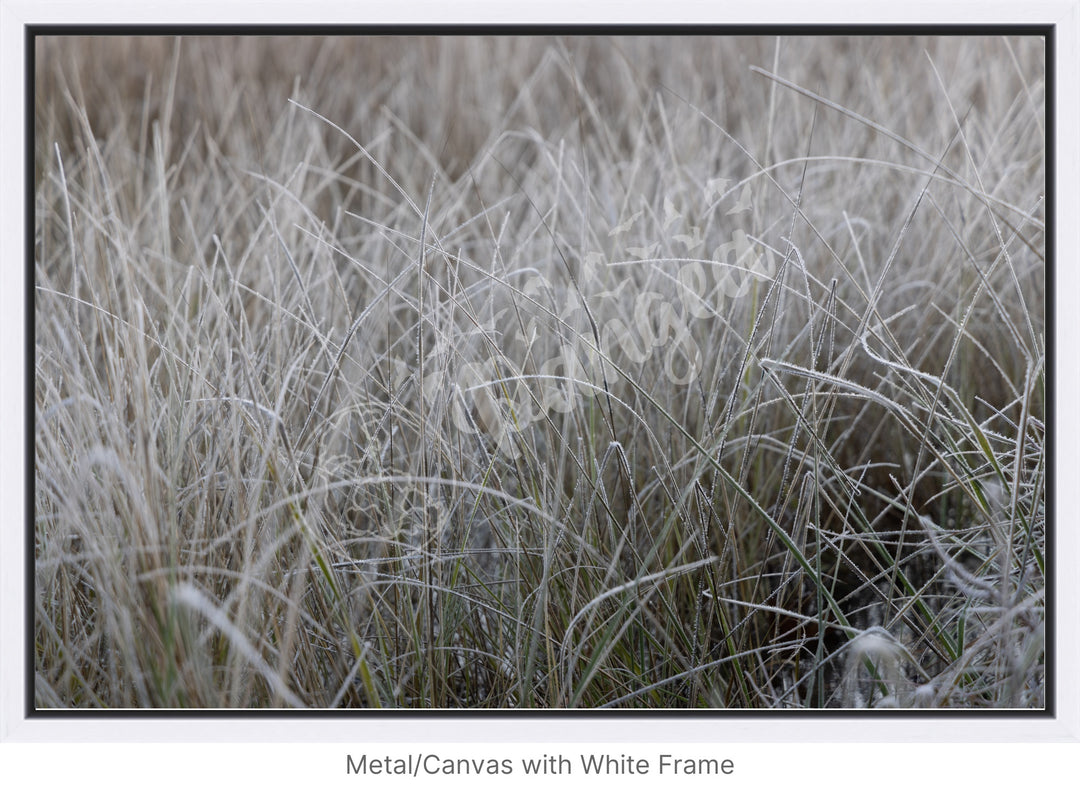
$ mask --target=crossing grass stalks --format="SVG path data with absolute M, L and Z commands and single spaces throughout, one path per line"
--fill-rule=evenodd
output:
M 1045 708 L 1045 138 L 1043 42 L 1030 38 L 190 38 L 39 38 L 36 45 L 34 695 L 38 707 L 659 708 Z

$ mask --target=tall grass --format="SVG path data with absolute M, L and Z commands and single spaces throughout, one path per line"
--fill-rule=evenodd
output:
M 36 311 L 35 700 L 40 707 L 1045 707 L 1044 54 L 1041 40 L 973 38 L 195 38 L 37 40 L 35 307 Z

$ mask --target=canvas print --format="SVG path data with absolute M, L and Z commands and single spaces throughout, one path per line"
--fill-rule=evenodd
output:
M 33 705 L 41 709 L 1047 709 L 1046 412 L 1047 162 L 1046 41 L 1032 35 L 777 35 L 576 33 L 561 35 L 372 35 L 37 35 L 34 45 Z

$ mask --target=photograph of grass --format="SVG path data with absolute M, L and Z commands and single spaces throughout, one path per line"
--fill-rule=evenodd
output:
M 34 704 L 39 708 L 691 708 L 1047 709 L 1045 511 L 1046 49 L 1041 35 L 621 35 L 37 35 L 34 47 Z

